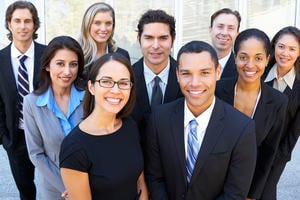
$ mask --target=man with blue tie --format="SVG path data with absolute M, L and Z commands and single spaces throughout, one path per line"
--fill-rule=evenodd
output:
M 216 52 L 209 44 L 199 41 L 193 41 L 180 48 L 177 58 L 178 62 L 177 79 L 184 97 L 174 101 L 154 108 L 146 130 L 146 149 L 145 174 L 152 200 L 163 199 L 170 199 L 175 200 L 180 199 L 193 200 L 197 199 L 206 200 L 222 199 L 245 200 L 249 189 L 255 166 L 256 152 L 255 126 L 254 121 L 214 96 L 216 82 L 220 76 L 220 69 Z
M 176 71 L 177 63 L 174 58 L 170 55 L 176 35 L 175 26 L 175 18 L 162 10 L 149 10 L 143 14 L 139 20 L 137 28 L 138 28 L 138 34 L 137 39 L 140 45 L 143 57 L 132 66 L 134 71 L 136 86 L 136 95 L 137 97 L 135 106 L 132 115 L 138 125 L 143 144 L 145 132 L 144 132 L 147 121 L 151 112 L 151 108 L 160 104 L 170 102 L 182 96 L 179 86 L 176 79 Z
M 6 27 L 9 31 L 8 38 L 12 42 L 6 47 L 0 50 L 0 123 L 0 141 L 7 152 L 11 170 L 16 184 L 19 191 L 21 200 L 36 200 L 36 190 L 34 182 L 34 167 L 29 159 L 25 141 L 23 118 L 23 113 L 22 109 L 24 96 L 35 89 L 38 85 L 37 80 L 40 64 L 40 58 L 46 46 L 33 42 L 37 37 L 36 32 L 40 25 L 36 8 L 32 3 L 25 1 L 16 1 L 9 6 L 6 11 Z

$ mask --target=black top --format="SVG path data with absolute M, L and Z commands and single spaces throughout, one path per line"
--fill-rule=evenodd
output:
M 122 127 L 115 132 L 108 135 L 97 136 L 88 134 L 80 130 L 78 126 L 74 128 L 68 136 L 64 140 L 61 146 L 60 159 L 60 167 L 72 169 L 89 173 L 89 181 L 91 189 L 92 199 L 111 200 L 118 199 L 131 200 L 136 199 L 137 191 L 137 180 L 143 169 L 143 160 L 142 153 L 139 141 L 139 135 L 137 127 L 134 121 L 128 118 L 124 118 Z

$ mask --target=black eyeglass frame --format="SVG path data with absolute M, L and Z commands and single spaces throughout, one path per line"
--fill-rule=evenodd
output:
M 128 80 L 124 80 L 114 81 L 109 79 L 103 78 L 102 78 L 98 80 L 95 80 L 95 82 L 98 82 L 100 87 L 107 88 L 112 88 L 116 85 L 114 84 L 117 84 L 118 88 L 122 90 L 130 90 L 132 88 L 133 84 L 132 82 Z M 123 82 L 128 82 L 130 83 L 129 86 L 130 84 L 129 88 L 124 88 L 120 87 L 120 83 L 122 83 Z M 113 83 L 111 86 L 103 85 L 104 84 L 100 82 L 103 81 L 107 81 Z

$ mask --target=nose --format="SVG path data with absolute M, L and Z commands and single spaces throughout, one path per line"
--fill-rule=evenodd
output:
M 159 48 L 159 40 L 158 39 L 154 39 L 153 42 L 152 47 L 155 48 Z
M 228 34 L 228 32 L 227 28 L 223 28 L 221 31 L 222 34 L 224 35 Z
M 71 67 L 68 65 L 64 67 L 63 73 L 67 75 L 71 73 Z
M 191 83 L 192 86 L 195 86 L 200 84 L 201 83 L 201 79 L 199 75 L 193 75 L 190 83 Z
M 249 59 L 248 60 L 246 64 L 246 66 L 251 67 L 255 65 L 256 63 L 255 59 L 251 59 L 253 58 Z
M 120 90 L 117 83 L 116 82 L 112 88 L 111 87 L 111 92 L 116 92 L 116 93 L 120 91 Z

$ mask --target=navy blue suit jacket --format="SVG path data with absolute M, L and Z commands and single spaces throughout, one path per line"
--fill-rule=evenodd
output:
M 186 161 L 184 139 L 184 97 L 172 102 L 156 107 L 153 111 L 146 132 L 146 150 L 145 173 L 150 193 L 151 199 L 164 199 L 177 200 L 181 199 L 190 200 L 198 200 L 226 199 L 245 200 L 251 181 L 255 166 L 256 156 L 255 127 L 254 121 L 249 118 L 224 102 L 216 98 L 215 106 L 214 106 L 197 159 L 191 181 L 188 185 L 186 174 Z
M 0 141 L 6 149 L 13 148 L 16 144 L 18 136 L 17 132 L 19 120 L 19 101 L 17 88 L 14 74 L 11 61 L 11 44 L 10 44 L 0 51 L 0 72 L 1 70 L 0 77 Z M 38 86 L 38 76 L 41 65 L 40 60 L 43 52 L 46 46 L 39 44 L 35 42 L 34 45 L 34 67 L 33 86 L 36 90 Z

